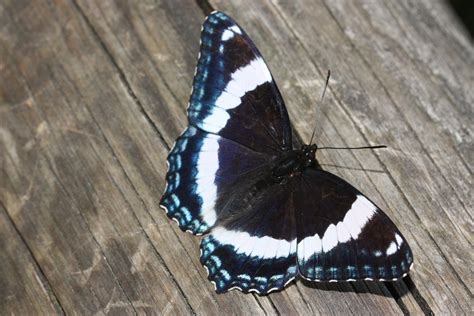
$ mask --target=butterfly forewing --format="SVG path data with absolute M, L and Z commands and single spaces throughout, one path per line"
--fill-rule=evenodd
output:
M 188 110 L 189 122 L 207 132 L 217 134 L 237 142 L 257 151 L 264 152 L 274 155 L 283 150 L 291 149 L 291 130 L 287 112 L 280 94 L 274 82 L 271 74 L 260 53 L 245 32 L 231 18 L 220 12 L 215 12 L 209 16 L 204 23 L 201 36 L 200 56 L 193 84 L 193 90 Z
M 251 150 L 235 142 L 217 135 L 204 132 L 195 127 L 189 126 L 176 142 L 168 157 L 167 187 L 160 203 L 166 210 L 168 216 L 176 221 L 182 230 L 186 230 L 196 234 L 201 234 L 208 231 L 216 222 L 222 207 L 216 207 L 216 203 L 222 203 L 222 194 L 231 197 L 238 185 L 240 179 L 255 176 L 269 163 L 266 155 Z

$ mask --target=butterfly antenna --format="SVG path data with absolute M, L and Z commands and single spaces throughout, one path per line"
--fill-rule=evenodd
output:
M 329 69 L 327 75 L 327 76 L 325 84 L 321 98 L 319 103 L 320 107 L 322 107 L 326 90 L 328 86 L 330 75 L 331 73 Z M 314 138 L 317 126 L 317 124 L 315 124 L 309 144 L 312 144 L 313 138 Z
M 318 150 L 325 149 L 348 149 L 352 150 L 357 149 L 376 149 L 387 148 L 387 146 L 385 145 L 377 145 L 375 146 L 371 146 L 353 147 L 318 147 Z

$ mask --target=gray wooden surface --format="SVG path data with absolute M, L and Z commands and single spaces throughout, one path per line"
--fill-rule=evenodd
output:
M 193 314 L 399 314 L 403 313 L 472 314 L 472 241 L 472 167 L 473 155 L 474 51 L 472 43 L 443 0 L 367 1 L 332 0 L 266 1 L 85 1 L 81 0 L 33 1 L 3 0 L 0 5 L 0 314 Z M 199 238 L 181 232 L 175 223 L 169 221 L 158 205 L 163 189 L 167 152 L 187 123 L 185 112 L 199 45 L 200 27 L 206 13 L 214 9 L 226 11 L 248 31 L 264 55 L 283 94 L 298 136 L 308 141 L 314 122 L 314 105 L 320 94 L 327 68 L 333 72 L 324 107 L 318 111 L 319 134 L 316 141 L 321 145 L 348 145 L 387 144 L 390 149 L 375 151 L 328 151 L 318 153 L 318 158 L 329 170 L 347 179 L 378 203 L 396 223 L 414 250 L 415 264 L 409 278 L 397 283 L 315 284 L 295 282 L 285 290 L 265 297 L 234 291 L 217 296 L 199 261 Z

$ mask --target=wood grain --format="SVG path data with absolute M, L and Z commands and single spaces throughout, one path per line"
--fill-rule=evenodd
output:
M 472 120 L 474 51 L 470 40 L 442 1 L 359 2 L 337 1 L 158 1 L 7 1 L 0 3 L 0 230 L 1 237 L 0 306 L 1 314 L 116 314 L 392 314 L 411 313 L 468 314 L 472 309 Z M 217 296 L 199 262 L 199 238 L 181 232 L 157 205 L 164 187 L 167 152 L 187 123 L 185 112 L 199 45 L 200 26 L 207 10 L 220 9 L 234 17 L 250 34 L 265 57 L 284 96 L 297 136 L 307 141 L 314 125 L 314 110 L 328 67 L 333 74 L 325 106 L 318 110 L 318 145 L 360 145 L 383 143 L 390 147 L 386 151 L 318 152 L 318 158 L 331 171 L 347 179 L 382 206 L 411 243 L 416 263 L 410 279 L 400 283 L 314 284 L 299 282 L 269 296 L 247 295 L 235 291 Z

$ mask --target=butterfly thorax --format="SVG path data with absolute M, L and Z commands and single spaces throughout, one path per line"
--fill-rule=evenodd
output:
M 317 148 L 316 143 L 311 145 L 304 145 L 299 149 L 289 151 L 284 154 L 276 163 L 272 170 L 272 176 L 278 179 L 295 176 L 301 174 L 306 168 L 310 167 L 314 167 L 318 168 L 319 166 L 315 156 Z

